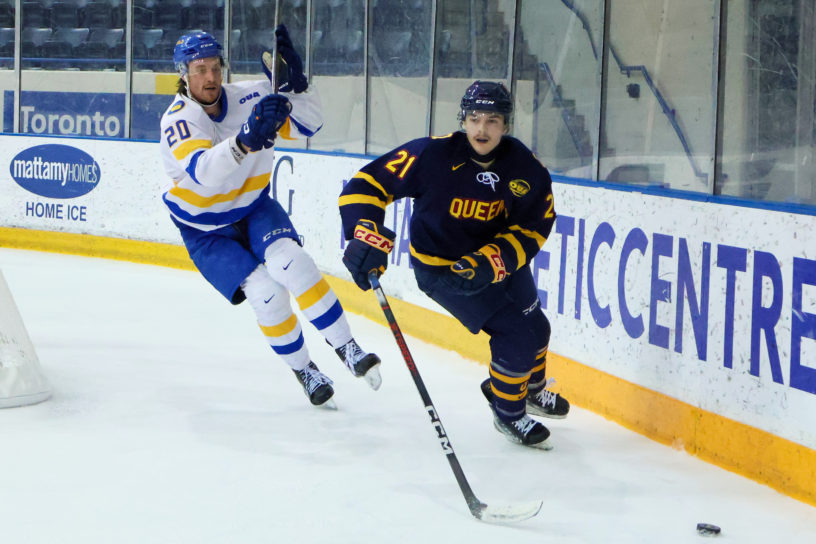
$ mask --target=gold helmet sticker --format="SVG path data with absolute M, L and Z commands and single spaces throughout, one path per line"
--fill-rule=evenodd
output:
M 526 195 L 529 191 L 530 187 L 529 183 L 522 179 L 514 179 L 509 182 L 509 187 L 514 196 L 521 197 Z

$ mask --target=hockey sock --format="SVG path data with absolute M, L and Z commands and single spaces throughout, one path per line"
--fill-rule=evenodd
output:
M 547 346 L 537 351 L 535 365 L 532 369 L 528 385 L 528 389 L 531 391 L 536 392 L 541 389 L 546 385 L 546 358 L 548 350 Z
M 260 328 L 271 348 L 294 370 L 301 370 L 310 362 L 310 356 L 304 341 L 301 326 L 289 303 L 289 297 L 285 288 L 269 276 L 265 268 L 259 265 L 247 278 L 241 285 L 246 297 L 256 314 Z
M 511 371 L 494 361 L 490 365 L 490 380 L 493 397 L 493 406 L 499 418 L 508 421 L 516 420 L 525 414 L 525 407 L 527 392 L 527 386 L 530 375 L 529 373 L 520 373 Z
M 295 297 L 304 315 L 323 335 L 334 349 L 344 345 L 351 340 L 352 335 L 342 307 L 337 297 L 323 278 L 311 257 L 293 240 L 286 238 L 275 241 L 265 252 L 266 266 L 271 276 L 289 290 Z

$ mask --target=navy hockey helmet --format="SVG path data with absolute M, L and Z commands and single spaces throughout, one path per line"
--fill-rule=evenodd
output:
M 198 59 L 213 57 L 222 57 L 222 47 L 218 42 L 211 34 L 204 32 L 195 32 L 197 33 L 188 34 L 181 36 L 176 43 L 174 49 L 173 58 L 174 66 L 180 75 L 186 75 L 188 68 L 189 62 Z
M 468 87 L 463 96 L 460 104 L 459 121 L 464 121 L 468 111 L 489 111 L 499 113 L 503 115 L 507 124 L 510 123 L 513 110 L 513 101 L 510 93 L 503 83 L 499 82 L 481 81 L 476 81 Z

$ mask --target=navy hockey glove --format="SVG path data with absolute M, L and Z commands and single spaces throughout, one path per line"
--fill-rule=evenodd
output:
M 308 86 L 308 81 L 303 71 L 303 62 L 296 50 L 285 26 L 281 24 L 275 30 L 277 50 L 279 59 L 276 65 L 276 84 L 280 92 L 289 92 L 300 93 L 305 91 Z M 262 69 L 271 82 L 273 61 L 271 53 L 267 51 L 262 54 Z
M 261 99 L 254 107 L 249 117 L 242 127 L 237 136 L 238 141 L 249 151 L 257 151 L 270 145 L 266 145 L 268 141 L 274 141 L 277 131 L 285 122 L 292 108 L 291 104 L 285 96 L 274 94 L 270 94 Z
M 368 274 L 375 269 L 382 276 L 388 264 L 388 255 L 394 246 L 395 233 L 382 225 L 366 219 L 362 219 L 357 222 L 354 232 L 354 238 L 350 240 L 346 248 L 342 261 L 351 274 L 356 284 L 364 291 L 370 289 Z
M 466 255 L 450 266 L 450 270 L 443 275 L 442 282 L 452 291 L 458 294 L 471 295 L 481 291 L 491 284 L 503 281 L 507 276 L 506 268 L 498 247 L 493 244 L 487 244 L 475 252 Z

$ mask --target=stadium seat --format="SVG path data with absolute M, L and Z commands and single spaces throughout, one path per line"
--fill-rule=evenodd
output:
M 89 28 L 111 28 L 114 24 L 113 16 L 114 14 L 113 8 L 109 2 L 96 1 L 88 3 L 85 7 L 83 13 L 83 24 Z
M 49 11 L 38 2 L 22 2 L 22 24 L 24 28 L 41 28 L 50 27 L 51 21 L 50 23 Z
M 54 28 L 75 28 L 79 27 L 79 8 L 72 2 L 55 2 L 51 7 L 51 26 Z

